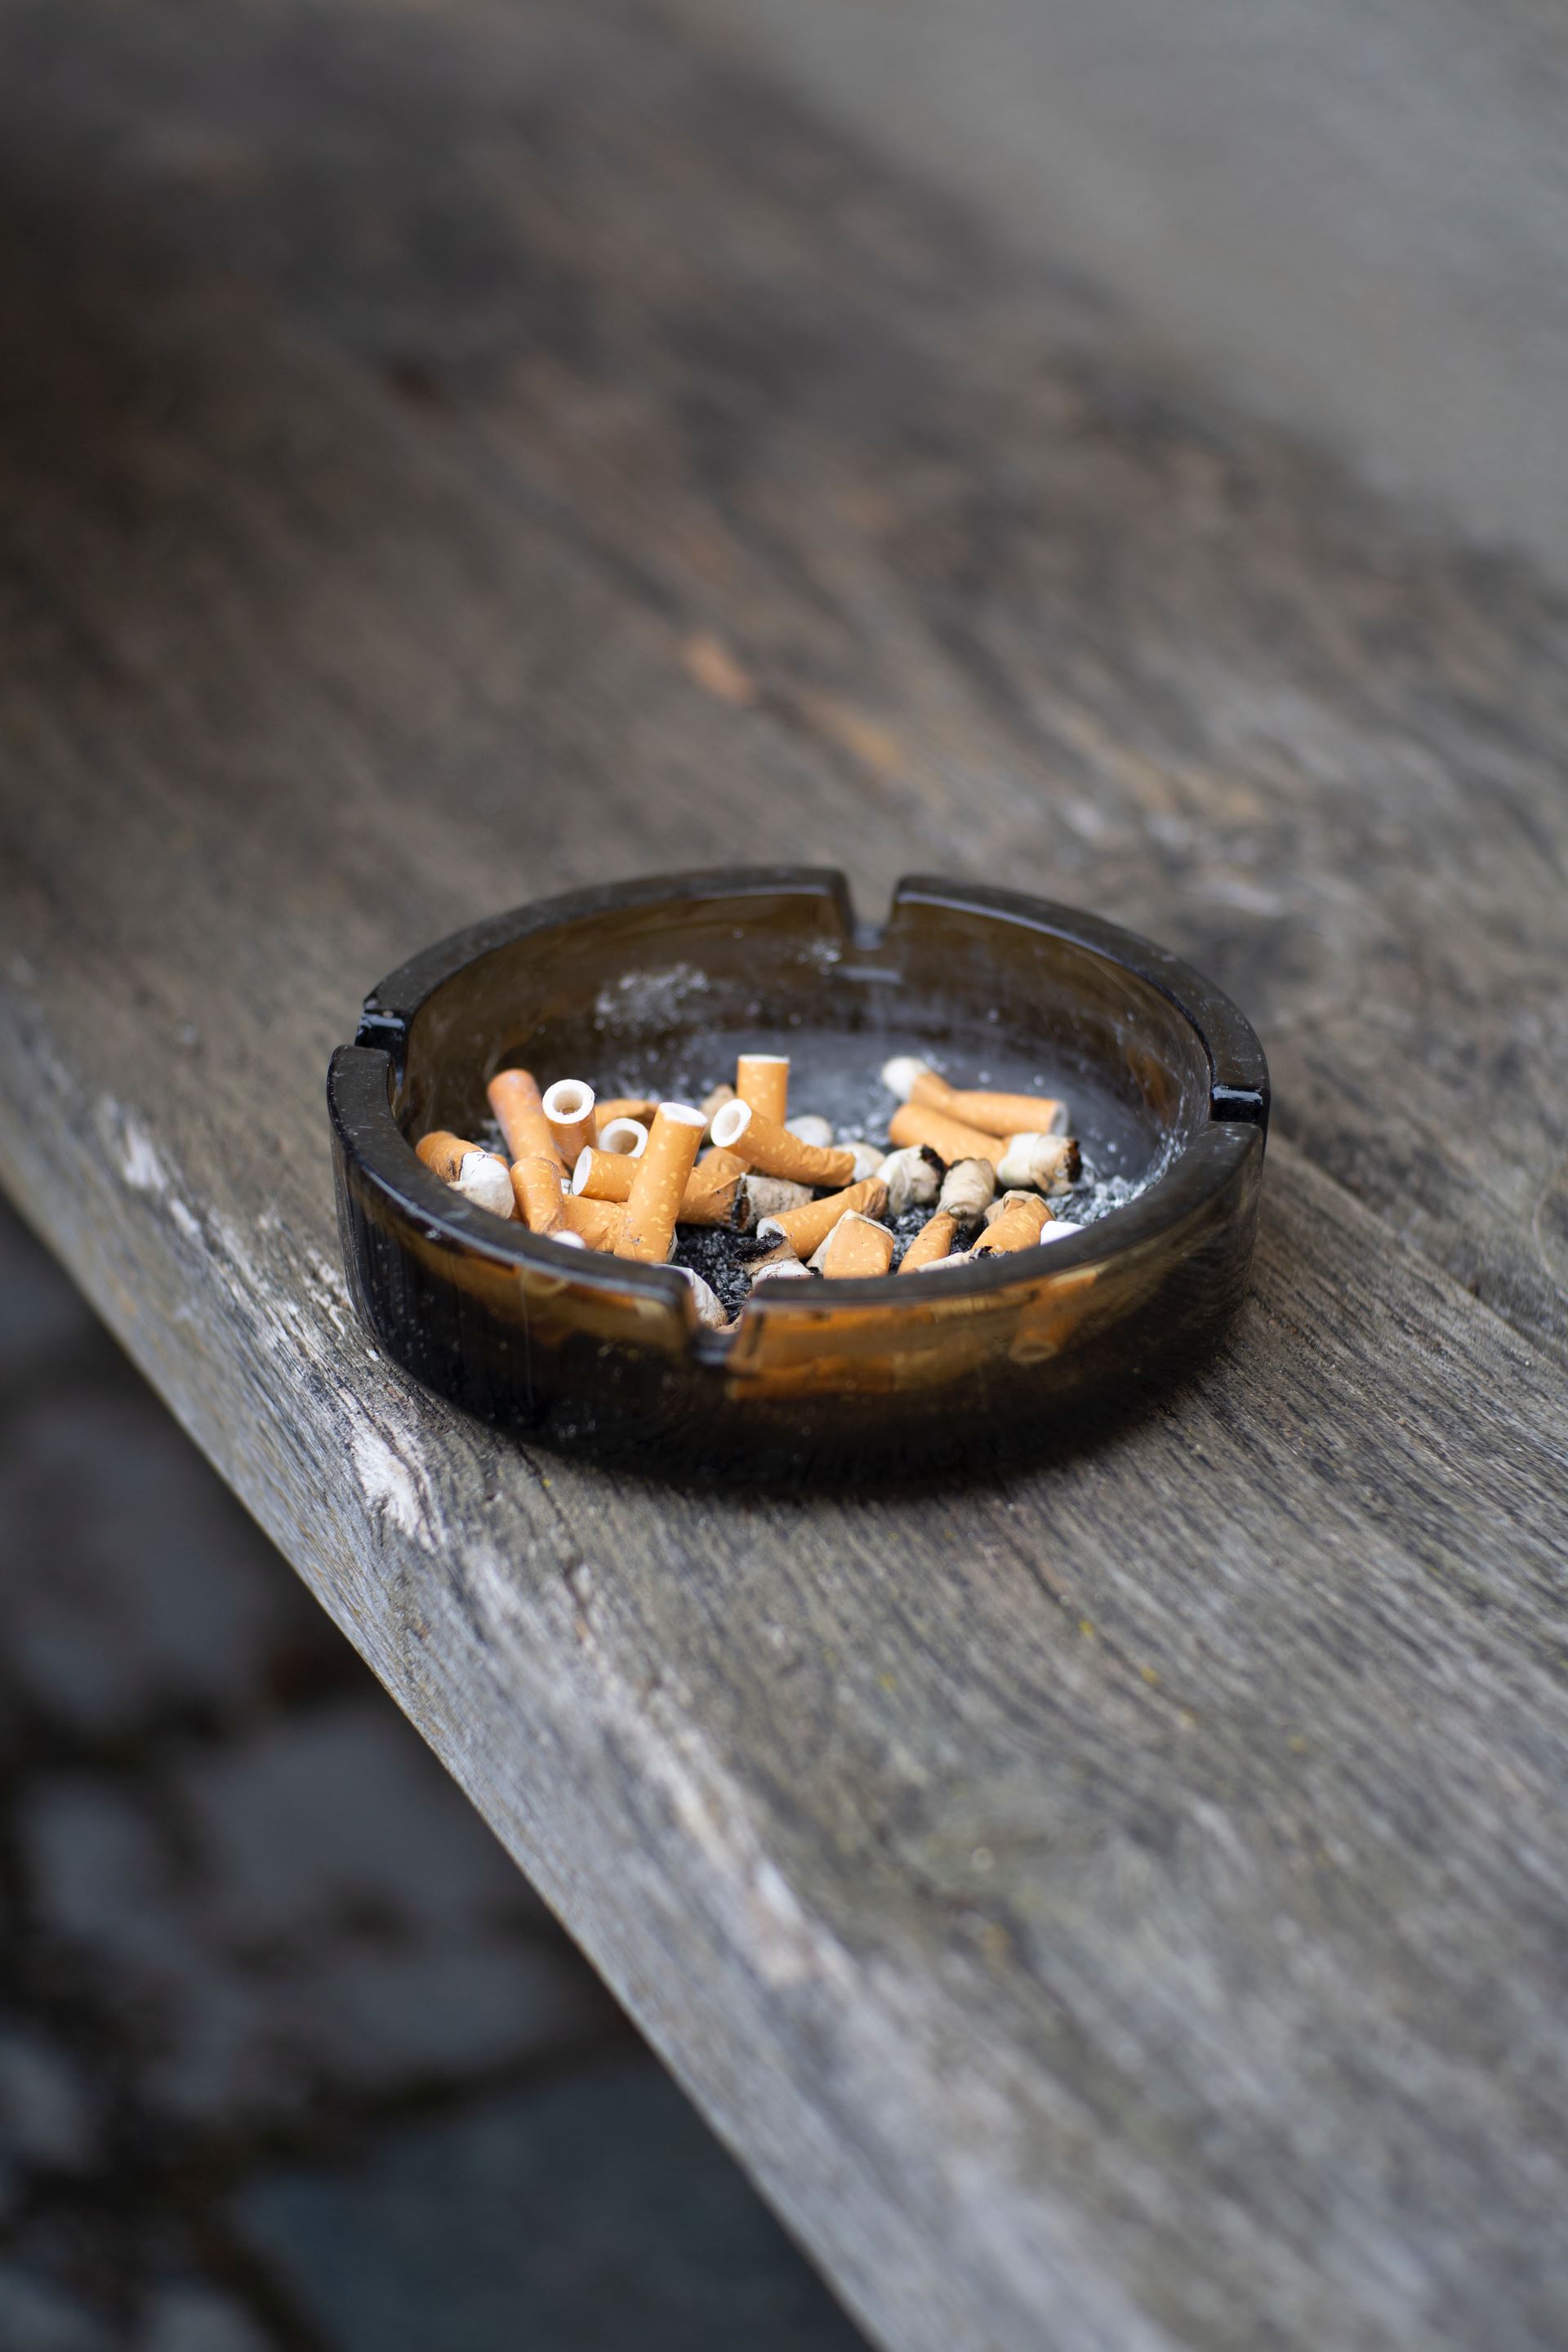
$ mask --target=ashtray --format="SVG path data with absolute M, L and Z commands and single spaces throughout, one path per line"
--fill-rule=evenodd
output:
M 328 1082 L 341 1234 L 353 1301 L 384 1352 L 420 1381 L 468 1412 L 542 1443 L 658 1474 L 731 1480 L 879 1479 L 1016 1463 L 1061 1440 L 1092 1408 L 1131 1401 L 1208 1352 L 1240 1300 L 1252 1249 L 1268 1111 L 1268 1067 L 1255 1032 L 1226 997 L 1162 948 L 1089 914 L 1002 889 L 921 877 L 900 883 L 884 923 L 858 919 L 839 873 L 764 867 L 647 877 L 542 900 L 458 932 L 398 968 L 366 998 L 355 1042 L 333 1054 Z M 489 1077 L 513 1062 L 548 1073 L 591 1072 L 605 1092 L 701 1096 L 744 1049 L 789 1055 L 800 1103 L 833 1111 L 895 1055 L 915 1054 L 974 1083 L 1066 1096 L 1092 1188 L 1082 1229 L 1046 1245 L 918 1276 L 759 1285 L 727 1330 L 705 1328 L 679 1270 L 562 1244 L 464 1200 L 420 1161 L 413 1144 L 432 1128 L 479 1133 Z

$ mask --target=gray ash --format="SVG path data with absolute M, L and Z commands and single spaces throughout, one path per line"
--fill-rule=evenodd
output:
M 737 1313 L 750 1292 L 750 1260 L 759 1255 L 753 1237 L 724 1226 L 679 1225 L 671 1261 L 701 1276 L 731 1314 Z

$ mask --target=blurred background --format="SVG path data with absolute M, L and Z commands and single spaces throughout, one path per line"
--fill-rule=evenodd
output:
M 7 2352 L 252 2352 L 268 2345 L 337 2352 L 828 2351 L 860 2340 L 405 1723 L 20 1226 L 0 1219 L 0 2346 Z M 1568 16 L 1541 0 L 665 0 L 663 10 L 584 0 L 569 15 L 524 0 L 0 1 L 0 203 L 18 284 L 68 248 L 82 284 L 131 282 L 144 253 L 193 253 L 219 278 L 287 287 L 291 310 L 425 415 L 484 380 L 530 446 L 561 354 L 595 333 L 566 271 L 519 275 L 507 205 L 548 206 L 552 117 L 534 97 L 568 45 L 580 90 L 602 55 L 619 104 L 616 137 L 711 134 L 647 63 L 690 38 L 721 58 L 734 139 L 766 90 L 800 109 L 768 161 L 807 208 L 860 146 L 921 189 L 926 225 L 961 257 L 975 226 L 1029 256 L 1050 283 L 1054 340 L 1134 364 L 1140 382 L 1257 414 L 1405 502 L 1403 528 L 1515 548 L 1546 575 L 1568 575 Z M 719 500 L 745 452 L 725 439 L 725 387 L 757 364 L 742 318 L 691 328 L 680 362 L 713 394 L 706 437 Z M 604 385 L 583 396 L 584 479 L 637 474 Z M 1221 976 L 1249 1002 L 1268 992 L 1272 927 L 1251 965 L 1218 934 Z M 471 19 L 510 79 L 475 77 L 446 31 Z M 708 652 L 692 675 L 721 704 L 753 693 Z M 317 494 L 310 449 L 279 443 L 302 508 Z M 900 266 L 896 226 L 867 215 L 852 226 Z M 879 739 L 842 721 L 843 749 L 876 772 Z M 769 254 L 731 261 L 765 301 Z M 92 464 L 92 420 L 60 424 Z M 550 502 L 551 450 L 526 499 Z M 528 354 L 537 320 L 557 357 Z
M 5 1911 L 0 1979 L 0 2339 L 5 2352 L 852 2352 L 861 2340 L 422 1741 L 18 1221 L 0 1207 L 0 1840 Z

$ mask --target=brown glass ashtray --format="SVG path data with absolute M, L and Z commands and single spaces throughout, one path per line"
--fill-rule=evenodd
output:
M 418 1380 L 467 1410 L 547 1444 L 664 1474 L 734 1479 L 913 1475 L 1027 1459 L 1093 1404 L 1128 1400 L 1205 1352 L 1240 1301 L 1253 1242 L 1268 1110 L 1268 1066 L 1254 1031 L 1227 999 L 1163 949 L 1089 915 L 1004 890 L 924 877 L 900 883 L 885 924 L 858 920 L 838 873 L 768 867 L 651 877 L 543 900 L 458 933 L 399 968 L 367 998 L 355 1043 L 333 1055 L 328 1086 L 344 1260 L 356 1307 L 387 1353 Z M 500 1066 L 588 1075 L 604 1094 L 702 1097 L 744 1048 L 790 1055 L 793 1101 L 832 1117 L 860 1109 L 889 1055 L 918 1054 L 966 1083 L 1066 1097 L 1103 1214 L 1055 1243 L 930 1274 L 759 1285 L 727 1331 L 700 1324 L 690 1286 L 676 1269 L 565 1246 L 467 1202 L 420 1163 L 413 1141 L 435 1127 L 470 1136 L 486 1129 L 486 1083 Z

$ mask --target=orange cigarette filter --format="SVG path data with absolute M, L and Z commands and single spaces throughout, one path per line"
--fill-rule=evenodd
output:
M 624 1204 L 574 1195 L 568 1192 L 562 1196 L 561 1212 L 564 1229 L 579 1235 L 589 1247 L 604 1251 L 617 1251 L 625 1231 L 626 1212 Z
M 895 1113 L 888 1130 L 893 1146 L 929 1145 L 949 1164 L 975 1157 L 988 1160 L 994 1167 L 998 1164 L 1006 1148 L 1005 1139 L 959 1121 L 942 1111 L 924 1105 L 906 1103 Z
M 1048 1206 L 1037 1195 L 1014 1192 L 1006 1196 L 1000 1212 L 981 1235 L 970 1255 L 976 1256 L 1003 1254 L 1037 1245 L 1045 1225 L 1052 1220 Z
M 895 1246 L 894 1236 L 887 1227 L 852 1211 L 841 1218 L 829 1237 L 821 1255 L 820 1269 L 826 1279 L 873 1278 L 888 1273 Z
M 598 1098 L 595 1105 L 595 1115 L 601 1132 L 611 1121 L 621 1118 L 632 1119 L 646 1126 L 650 1122 L 658 1106 L 656 1098 L 632 1097 Z
M 851 1150 L 807 1145 L 784 1127 L 741 1098 L 724 1107 L 712 1120 L 711 1132 L 715 1146 L 736 1152 L 761 1173 L 819 1186 L 842 1187 L 854 1181 L 857 1157 Z
M 762 1116 L 782 1127 L 786 1119 L 791 1064 L 788 1056 L 760 1054 L 742 1054 L 737 1058 L 735 1087 L 736 1096 Z
M 552 1132 L 544 1116 L 541 1091 L 531 1072 L 520 1067 L 499 1071 L 486 1088 L 489 1105 L 505 1139 L 509 1158 L 514 1162 L 534 1157 L 558 1158 Z
M 931 1108 L 983 1132 L 1004 1138 L 1021 1132 L 1051 1133 L 1065 1113 L 1065 1106 L 1059 1099 L 984 1090 L 953 1088 L 934 1071 L 926 1070 L 915 1079 L 909 1098 L 916 1106 Z
M 665 1102 L 656 1111 L 646 1150 L 636 1162 L 633 1185 L 625 1208 L 623 1231 L 614 1245 L 618 1255 L 645 1262 L 664 1263 L 670 1255 L 678 1214 L 707 1125 L 703 1111 L 685 1103 Z
M 694 1167 L 678 1212 L 678 1223 L 710 1225 L 728 1224 L 731 1220 L 737 1192 L 742 1179 L 749 1172 L 748 1162 L 738 1153 L 715 1148 L 704 1152 Z
M 879 1177 L 871 1177 L 827 1197 L 761 1222 L 766 1229 L 763 1239 L 779 1234 L 802 1260 L 810 1258 L 827 1238 L 841 1217 L 853 1211 L 869 1217 L 879 1217 L 887 1206 L 887 1184 Z
M 510 1173 L 518 1213 L 531 1232 L 548 1234 L 559 1231 L 563 1226 L 563 1192 L 560 1164 L 552 1151 L 548 1157 L 539 1154 L 513 1161 Z
M 937 1211 L 910 1244 L 899 1269 L 900 1274 L 918 1269 L 939 1260 L 952 1253 L 957 1224 L 957 1218 L 950 1212 Z
M 565 1168 L 572 1169 L 583 1149 L 597 1145 L 597 1127 L 594 1089 L 579 1079 L 558 1080 L 543 1093 L 542 1110 L 553 1136 L 555 1147 Z
M 506 1175 L 506 1163 L 487 1150 L 446 1130 L 432 1130 L 415 1146 L 419 1159 L 442 1181 L 468 1200 L 500 1216 L 510 1218 L 514 1212 L 509 1185 L 500 1181 Z
M 590 1145 L 579 1154 L 571 1177 L 571 1192 L 576 1196 L 623 1203 L 629 1197 L 639 1160 L 626 1155 L 609 1153 Z

